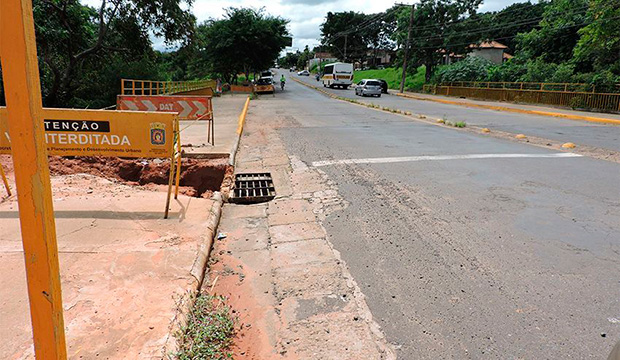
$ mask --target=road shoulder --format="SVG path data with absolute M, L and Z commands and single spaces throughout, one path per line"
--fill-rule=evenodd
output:
M 215 293 L 229 297 L 231 306 L 239 313 L 241 330 L 238 337 L 236 355 L 250 359 L 394 359 L 395 355 L 374 321 L 361 292 L 338 253 L 329 242 L 320 221 L 331 212 L 347 205 L 338 195 L 335 185 L 320 171 L 310 168 L 294 157 L 289 157 L 277 131 L 278 127 L 292 125 L 274 115 L 269 100 L 253 103 L 239 151 L 236 172 L 268 171 L 273 175 L 278 197 L 269 203 L 253 205 L 225 204 L 219 230 L 227 237 L 215 243 L 209 285 Z

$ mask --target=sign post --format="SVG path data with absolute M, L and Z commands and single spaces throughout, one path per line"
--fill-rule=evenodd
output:
M 66 352 L 61 287 L 55 225 L 46 147 L 45 143 L 42 116 L 42 103 L 37 59 L 32 5 L 30 0 L 1 0 L 0 5 L 0 55 L 7 108 L 8 130 L 11 140 L 21 231 L 25 261 L 35 355 L 37 359 L 66 359 Z

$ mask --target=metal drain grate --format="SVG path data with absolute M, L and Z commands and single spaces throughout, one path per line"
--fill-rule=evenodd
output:
M 245 204 L 265 202 L 273 199 L 276 195 L 274 184 L 270 173 L 244 173 L 235 175 L 235 182 L 233 190 L 233 195 L 229 201 L 233 203 L 241 203 Z

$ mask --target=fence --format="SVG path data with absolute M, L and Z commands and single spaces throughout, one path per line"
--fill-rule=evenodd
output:
M 144 80 L 122 79 L 121 82 L 122 95 L 164 95 L 190 91 L 208 88 L 215 89 L 217 83 L 213 80 L 181 81 L 156 81 Z
M 620 112 L 620 93 L 609 92 L 601 93 L 596 91 L 595 85 L 585 84 L 522 83 L 467 82 L 455 82 L 438 85 L 424 85 L 424 91 L 438 95 L 485 99 L 499 101 L 529 103 L 568 107 L 578 109 L 585 109 L 608 112 Z

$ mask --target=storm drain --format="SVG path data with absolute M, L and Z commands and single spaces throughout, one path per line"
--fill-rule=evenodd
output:
M 235 175 L 235 182 L 233 190 L 233 196 L 228 200 L 233 203 L 244 204 L 248 204 L 264 202 L 272 200 L 276 195 L 274 184 L 270 173 L 242 173 Z

